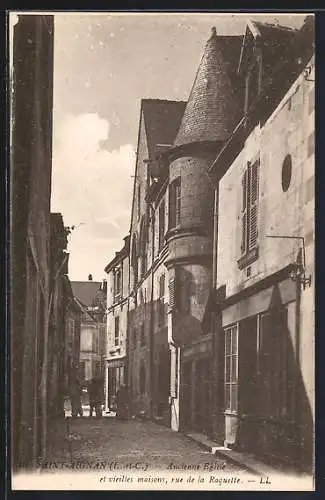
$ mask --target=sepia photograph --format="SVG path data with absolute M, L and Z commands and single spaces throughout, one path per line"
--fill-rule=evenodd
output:
M 306 12 L 247 12 L 9 11 L 8 16 L 9 53 L 10 157 L 10 289 L 6 290 L 10 306 L 10 465 L 12 490 L 72 490 L 315 491 L 315 14 Z

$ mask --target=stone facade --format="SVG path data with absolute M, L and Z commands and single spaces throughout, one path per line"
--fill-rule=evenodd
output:
M 82 311 L 80 327 L 80 348 L 79 371 L 79 377 L 82 383 L 86 385 L 94 377 L 99 377 L 103 379 L 104 375 L 104 359 L 106 351 L 106 303 L 107 285 L 106 281 L 100 282 L 93 281 L 90 274 L 88 281 L 72 281 L 71 284 L 74 297 Z
M 283 62 L 282 79 L 278 84 L 277 94 L 265 113 L 264 107 L 267 93 L 262 86 L 259 105 L 250 107 L 243 129 L 235 147 L 229 142 L 212 166 L 219 179 L 215 196 L 218 201 L 217 251 L 215 262 L 217 289 L 224 288 L 224 297 L 217 306 L 221 309 L 219 328 L 215 330 L 215 362 L 225 368 L 215 381 L 217 394 L 214 432 L 230 446 L 289 462 L 303 469 L 312 468 L 314 411 L 314 328 L 314 132 L 314 62 L 310 19 L 298 33 L 292 33 L 291 37 L 297 37 L 295 61 L 300 57 L 301 63 L 295 65 L 295 72 L 288 59 Z M 298 44 L 300 35 L 306 39 L 304 47 Z
M 14 28 L 13 55 L 12 112 L 12 136 L 11 199 L 11 320 L 11 357 L 12 380 L 11 390 L 12 400 L 12 459 L 14 468 L 35 466 L 40 458 L 44 457 L 46 452 L 47 412 L 48 343 L 50 284 L 50 203 L 51 181 L 52 130 L 53 62 L 53 16 L 19 15 L 19 19 Z
M 208 41 L 187 103 L 143 99 L 141 103 L 138 142 L 130 229 L 128 315 L 123 317 L 123 327 L 127 332 L 126 366 L 132 414 L 160 420 L 174 430 L 202 432 L 228 445 L 273 458 L 282 459 L 304 469 L 311 466 L 314 413 L 313 345 L 314 340 L 314 102 L 313 19 L 308 17 L 300 30 L 249 21 L 244 37 L 219 36 L 214 30 Z M 127 256 L 118 253 L 109 266 L 109 272 Z M 164 127 L 156 127 L 162 108 L 164 112 Z M 168 130 L 168 115 L 172 126 Z

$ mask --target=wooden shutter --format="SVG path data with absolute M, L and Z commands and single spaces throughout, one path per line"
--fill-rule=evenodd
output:
M 259 159 L 254 164 L 249 166 L 249 209 L 248 242 L 249 250 L 255 247 L 257 243 L 258 231 L 258 196 L 259 164 Z
M 241 254 L 245 254 L 247 250 L 247 224 L 248 222 L 247 217 L 248 209 L 247 211 L 248 199 L 248 171 L 247 169 L 244 173 L 242 180 L 242 229 L 241 250 Z
M 169 305 L 171 309 L 174 309 L 176 306 L 176 292 L 175 279 L 170 279 L 169 282 Z

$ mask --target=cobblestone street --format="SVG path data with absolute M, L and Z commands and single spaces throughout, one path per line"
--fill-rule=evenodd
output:
M 223 458 L 215 456 L 204 450 L 196 443 L 180 433 L 176 433 L 165 427 L 148 421 L 131 420 L 124 422 L 118 421 L 113 418 L 94 419 L 81 418 L 79 419 L 67 419 L 51 427 L 49 456 L 45 467 L 59 467 L 63 463 L 70 463 L 77 468 L 89 465 L 93 468 L 98 462 L 115 471 L 129 468 L 143 470 L 147 469 L 191 470 L 238 473 L 244 471 L 239 466 L 226 462 Z

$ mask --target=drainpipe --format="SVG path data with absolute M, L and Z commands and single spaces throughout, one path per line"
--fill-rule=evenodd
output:
M 295 418 L 297 426 L 297 442 L 298 440 L 297 459 L 298 467 L 301 467 L 302 460 L 300 447 L 301 443 L 301 434 L 300 407 L 299 403 L 300 399 L 300 391 L 299 387 L 300 377 L 299 378 L 300 370 L 300 357 L 301 329 L 301 285 L 298 279 L 296 283 L 296 343 L 295 359 L 296 369 L 295 392 Z
M 124 381 L 127 385 L 129 393 L 129 405 L 130 407 L 130 401 L 132 405 L 133 393 L 133 389 L 130 383 L 130 323 L 129 319 L 130 305 L 130 301 L 131 263 L 131 255 L 132 246 L 131 231 L 130 233 L 129 240 L 128 263 L 128 290 L 127 305 L 126 334 L 125 357 L 125 364 Z M 129 413 L 130 411 L 131 417 L 133 414 L 133 409 L 129 407 Z M 108 379 L 107 381 L 107 393 L 108 391 Z M 108 368 L 107 370 L 107 378 L 108 376 Z M 107 395 L 107 402 L 108 400 L 108 393 Z
M 154 274 L 153 270 L 154 264 L 155 238 L 155 212 L 154 208 L 152 204 L 147 203 L 151 210 L 152 236 L 152 245 L 151 252 L 152 250 L 151 273 L 151 286 L 150 309 L 150 320 L 149 343 L 149 353 L 150 371 L 149 369 L 150 377 L 150 419 L 153 419 L 154 415 L 154 404 L 153 400 L 154 390 L 154 376 L 153 372 L 154 366 L 154 338 L 153 340 L 154 330 Z
M 218 179 L 214 189 L 214 203 L 213 226 L 213 268 L 212 285 L 213 289 L 216 289 L 217 283 L 217 260 L 218 238 L 218 216 L 219 194 L 219 184 Z
M 220 358 L 220 340 L 218 337 L 216 317 L 214 318 L 213 325 L 210 325 L 212 332 L 212 379 L 211 383 L 212 405 L 212 421 L 211 430 L 213 435 L 215 431 L 216 420 L 219 418 L 219 395 L 220 391 L 218 374 L 219 370 L 218 362 Z M 219 179 L 217 179 L 214 189 L 214 202 L 213 225 L 213 264 L 212 288 L 214 292 L 217 287 L 217 262 L 218 240 L 218 219 L 219 197 Z

